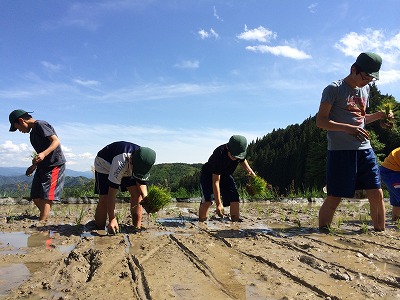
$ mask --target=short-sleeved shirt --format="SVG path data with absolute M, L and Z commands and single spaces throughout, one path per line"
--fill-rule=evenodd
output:
M 382 166 L 393 171 L 399 171 L 400 173 L 400 147 L 395 149 L 387 156 L 382 164 Z
M 54 129 L 50 124 L 45 121 L 39 120 L 35 120 L 34 126 L 30 132 L 30 141 L 33 147 L 37 153 L 41 153 L 49 147 L 51 143 L 49 137 L 53 135 L 57 135 Z M 38 168 L 42 169 L 43 168 L 58 166 L 66 163 L 66 161 L 60 144 L 57 148 L 44 158 L 44 160 L 38 164 Z
M 343 80 L 338 80 L 327 86 L 323 91 L 321 101 L 331 104 L 332 106 L 329 117 L 332 121 L 354 125 L 364 128 L 365 126 L 365 120 L 366 110 L 368 106 L 370 86 L 369 85 L 359 88 L 360 87 L 352 88 Z M 362 150 L 371 148 L 370 142 L 369 140 L 359 141 L 356 137 L 341 131 L 328 131 L 327 135 L 328 141 L 328 150 Z
M 213 175 L 211 174 L 224 175 L 232 175 L 239 163 L 245 161 L 240 159 L 233 160 L 229 158 L 228 153 L 227 145 L 225 144 L 220 146 L 215 149 L 207 162 L 203 165 L 202 170 L 202 174 L 208 174 Z
M 137 145 L 129 142 L 119 141 L 110 144 L 106 146 L 98 152 L 94 162 L 95 170 L 100 173 L 109 175 L 108 177 L 109 181 L 119 186 L 123 177 L 132 177 L 133 166 L 130 158 L 134 152 L 141 147 Z

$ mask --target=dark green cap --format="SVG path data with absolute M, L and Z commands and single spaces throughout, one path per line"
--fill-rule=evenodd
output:
M 26 112 L 26 111 L 21 109 L 17 109 L 17 110 L 12 111 L 9 116 L 10 127 L 9 131 L 13 132 L 17 130 L 14 126 L 15 121 L 22 116 L 28 113 L 33 113 L 31 112 Z
M 228 143 L 228 149 L 232 156 L 239 159 L 244 159 L 246 156 L 247 145 L 247 141 L 245 137 L 240 135 L 233 135 L 230 139 Z
M 132 156 L 133 171 L 132 176 L 134 178 L 142 181 L 146 181 L 149 179 L 150 175 L 149 171 L 154 164 L 156 159 L 156 152 L 153 150 L 149 148 L 145 147 L 141 147 L 133 153 Z
M 356 62 L 355 63 L 362 69 L 360 70 L 364 72 L 378 80 L 379 78 L 379 72 L 382 62 L 382 58 L 377 54 L 370 52 L 362 52 L 357 58 Z

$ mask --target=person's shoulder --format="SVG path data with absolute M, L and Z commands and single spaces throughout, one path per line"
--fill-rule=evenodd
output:
M 342 80 L 337 80 L 330 83 L 327 87 L 336 88 L 340 87 L 342 86 L 344 81 L 341 79 Z
M 34 123 L 36 124 L 40 124 L 38 125 L 43 126 L 52 127 L 52 125 L 48 122 L 44 120 L 35 120 Z
M 226 145 L 227 144 L 225 144 L 218 146 L 214 151 L 214 153 L 218 153 L 221 154 L 226 151 L 227 153 L 228 151 Z

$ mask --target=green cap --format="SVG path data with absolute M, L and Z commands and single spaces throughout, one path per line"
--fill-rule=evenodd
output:
M 149 179 L 150 175 L 149 171 L 154 164 L 156 159 L 156 152 L 153 150 L 149 148 L 145 147 L 141 147 L 133 153 L 132 156 L 133 171 L 132 176 L 134 178 L 142 181 L 146 181 Z
M 362 71 L 373 77 L 378 80 L 379 78 L 379 72 L 382 62 L 382 58 L 377 54 L 369 52 L 364 52 L 359 55 L 355 63 L 360 67 Z
M 13 132 L 17 130 L 14 126 L 15 121 L 19 118 L 25 114 L 29 113 L 33 113 L 31 112 L 26 112 L 26 111 L 21 109 L 17 109 L 17 110 L 12 111 L 9 116 L 10 127 L 9 131 Z
M 230 139 L 228 143 L 228 149 L 232 156 L 239 159 L 243 159 L 246 157 L 247 141 L 245 137 L 240 135 L 233 135 Z

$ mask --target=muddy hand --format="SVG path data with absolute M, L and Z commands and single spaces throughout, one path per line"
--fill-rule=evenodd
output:
M 222 204 L 218 206 L 217 205 L 216 211 L 217 215 L 222 218 L 224 217 L 224 210 Z
M 115 218 L 111 220 L 107 227 L 107 233 L 110 234 L 115 234 L 119 233 L 119 227 L 117 222 Z
M 31 165 L 31 166 L 27 168 L 25 175 L 29 177 L 30 176 L 31 176 L 33 172 L 34 172 L 37 167 L 37 166 L 38 165 L 35 164 Z

